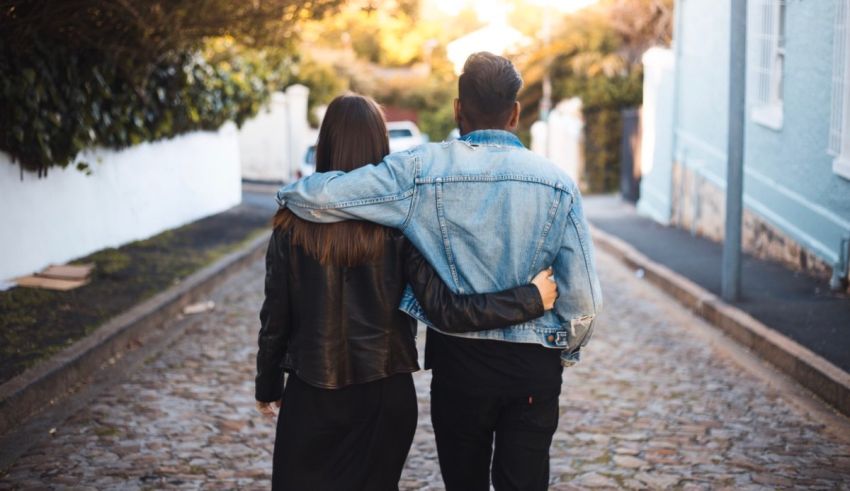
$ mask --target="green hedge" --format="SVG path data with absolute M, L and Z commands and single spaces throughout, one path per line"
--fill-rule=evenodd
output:
M 585 171 L 583 175 L 588 193 L 611 192 L 617 190 L 619 186 L 620 162 L 620 151 L 622 127 L 622 121 L 620 109 L 606 109 L 584 110 L 584 137 Z
M 110 61 L 95 51 L 70 50 L 61 46 L 35 46 L 24 56 L 7 48 L 0 48 L 0 118 L 0 149 L 10 154 L 24 169 L 44 175 L 51 166 L 65 167 L 75 162 L 80 151 L 95 146 L 121 148 L 147 141 L 159 140 L 194 130 L 214 130 L 230 119 L 239 124 L 257 112 L 269 95 L 267 84 L 257 65 L 232 57 L 209 63 L 197 52 L 172 55 L 153 66 L 141 69 L 132 66 L 131 60 Z M 78 163 L 78 167 L 85 171 L 87 163 Z
M 624 75 L 607 76 L 602 74 L 592 77 L 574 76 L 555 81 L 556 90 L 563 98 L 577 96 L 581 98 L 583 115 L 585 124 L 584 137 L 585 172 L 583 177 L 587 192 L 592 193 L 612 192 L 618 189 L 620 169 L 622 126 L 621 110 L 641 105 L 642 96 L 642 70 L 638 67 Z

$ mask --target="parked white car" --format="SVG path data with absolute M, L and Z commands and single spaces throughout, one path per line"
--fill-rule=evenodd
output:
M 390 151 L 391 153 L 405 150 L 412 147 L 419 145 L 427 141 L 422 134 L 416 124 L 411 121 L 394 121 L 387 123 L 389 138 Z

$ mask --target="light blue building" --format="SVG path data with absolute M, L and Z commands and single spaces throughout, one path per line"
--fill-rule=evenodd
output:
M 832 279 L 833 284 L 847 277 L 850 242 L 850 42 L 850 0 L 749 0 L 747 40 L 747 95 L 744 174 L 744 249 L 757 256 L 778 260 L 794 268 Z M 644 136 L 644 167 L 649 169 L 642 180 L 640 210 L 662 222 L 684 227 L 712 239 L 722 239 L 727 139 L 730 13 L 729 1 L 703 0 L 677 0 L 673 52 L 645 56 L 646 70 Z

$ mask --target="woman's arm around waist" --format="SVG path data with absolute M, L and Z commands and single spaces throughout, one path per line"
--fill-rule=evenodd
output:
M 407 241 L 405 248 L 405 268 L 407 280 L 429 320 L 446 332 L 468 332 L 501 328 L 523 323 L 542 316 L 545 310 L 551 309 L 556 293 L 555 282 L 534 280 L 538 285 L 530 284 L 492 293 L 462 295 L 454 293 L 443 281 L 433 268 L 416 248 Z

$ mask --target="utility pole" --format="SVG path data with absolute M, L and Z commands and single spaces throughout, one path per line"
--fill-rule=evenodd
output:
M 547 3 L 545 9 L 545 13 L 541 30 L 541 35 L 546 53 L 544 59 L 545 66 L 542 84 L 542 97 L 540 103 L 540 110 L 539 119 L 546 122 L 552 105 L 551 94 L 551 78 L 550 74 L 552 59 L 550 52 L 551 46 L 551 4 Z
M 728 134 L 726 190 L 726 212 L 724 241 L 722 259 L 722 270 L 721 293 L 723 299 L 727 301 L 736 301 L 740 299 L 741 281 L 741 251 L 743 186 L 744 128 L 746 107 L 746 54 L 747 0 L 730 0 L 730 54 Z
M 551 67 L 552 63 L 551 48 L 551 3 L 546 3 L 545 12 L 542 28 L 542 37 L 544 42 L 545 58 L 545 69 L 542 82 L 542 96 L 539 109 L 539 119 L 546 124 L 545 158 L 552 159 L 551 144 L 552 137 L 551 124 L 549 117 L 552 107 Z

